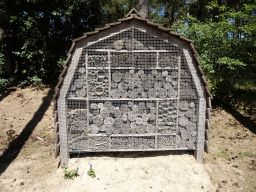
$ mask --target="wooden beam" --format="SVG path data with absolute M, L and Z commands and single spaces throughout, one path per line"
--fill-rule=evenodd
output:
M 57 158 L 59 156 L 60 148 L 60 144 L 59 142 L 55 148 L 56 150 L 55 154 L 55 158 Z
M 191 43 L 189 44 L 192 52 L 194 54 L 198 57 L 198 54 L 193 44 L 194 43 Z
M 52 100 L 54 100 L 58 97 L 60 89 L 58 88 L 57 88 L 54 95 Z
M 55 92 L 59 87 L 60 89 L 60 87 L 63 82 L 64 78 L 62 76 L 59 80 L 59 81 L 55 88 Z
M 76 44 L 77 43 L 73 41 L 72 45 L 69 51 L 68 50 L 67 56 L 70 54 L 72 54 L 74 48 Z
M 207 97 L 206 101 L 207 107 L 208 108 L 211 110 L 212 110 L 211 99 L 210 97 Z
M 201 76 L 205 76 L 205 75 L 200 65 L 197 65 L 197 68 Z
M 69 67 L 65 66 L 62 71 L 58 79 L 61 79 L 59 78 L 64 77 L 65 74 L 68 68 Z
M 209 141 L 207 141 L 205 140 L 204 144 L 205 152 L 208 153 L 209 153 Z
M 206 128 L 205 131 L 205 140 L 209 141 L 209 132 Z
M 211 99 L 212 101 L 213 97 L 211 94 L 208 86 L 205 86 L 205 90 L 207 94 Z
M 206 110 L 206 119 L 209 119 L 210 122 L 210 109 L 208 107 Z

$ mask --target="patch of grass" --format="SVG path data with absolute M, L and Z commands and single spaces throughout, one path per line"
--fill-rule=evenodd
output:
M 244 158 L 242 157 L 252 157 L 252 153 L 247 151 L 248 152 L 243 153 L 239 152 L 241 153 L 238 153 L 238 157 L 242 159 Z
M 51 134 L 49 133 L 45 133 L 41 135 L 41 137 L 46 138 L 50 138 L 51 136 Z
M 252 157 L 252 153 L 250 152 L 246 152 L 245 151 L 244 156 L 248 157 Z
M 44 159 L 48 158 L 45 156 L 40 157 L 43 159 Z
M 217 157 L 219 157 L 228 158 L 229 156 L 229 154 L 227 152 L 221 151 L 216 153 Z
M 39 148 L 40 146 L 41 145 L 37 145 L 32 142 L 27 142 L 26 145 L 27 143 L 27 147 L 32 148 Z

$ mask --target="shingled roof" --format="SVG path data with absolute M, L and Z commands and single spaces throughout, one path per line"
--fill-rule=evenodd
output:
M 203 82 L 205 91 L 207 95 L 210 99 L 213 99 L 212 95 L 211 95 L 209 86 L 207 82 L 206 77 L 202 69 L 202 66 L 198 58 L 198 54 L 193 44 L 194 41 L 186 38 L 181 34 L 177 33 L 174 33 L 172 28 L 164 28 L 162 24 L 154 23 L 147 19 L 142 18 L 138 11 L 134 8 L 126 15 L 126 17 L 122 19 L 117 20 L 119 21 L 118 22 L 106 24 L 104 27 L 100 28 L 96 28 L 95 31 L 85 33 L 84 35 L 80 37 L 73 40 L 73 43 L 67 55 L 68 56 L 63 67 L 63 69 L 59 77 L 59 81 L 56 87 L 55 88 L 55 93 L 53 97 L 53 99 L 55 102 L 54 107 L 54 111 L 56 111 L 57 107 L 57 103 L 56 101 L 59 95 L 59 92 L 61 87 L 71 59 L 72 57 L 72 53 L 77 43 L 78 42 L 88 37 L 101 32 L 110 28 L 131 20 L 138 20 L 147 24 L 171 36 L 173 36 L 182 40 L 188 43 L 194 58 L 197 65 L 197 69 L 200 75 L 202 82 Z M 210 103 L 212 102 L 207 102 L 208 108 L 211 108 Z

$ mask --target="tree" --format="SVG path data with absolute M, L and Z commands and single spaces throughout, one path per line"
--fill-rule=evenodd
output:
M 138 6 L 138 10 L 140 14 L 143 18 L 148 18 L 149 3 L 149 0 L 139 0 Z
M 13 1 L 5 0 L 0 1 L 0 27 L 4 30 L 5 35 L 0 42 L 3 46 L 1 52 L 8 53 L 12 60 L 11 59 L 12 66 L 15 66 L 14 75 L 20 80 L 35 76 L 45 80 L 55 78 L 59 73 L 60 67 L 57 63 L 65 60 L 67 51 L 71 45 L 71 40 L 77 37 L 82 36 L 84 32 L 94 30 L 94 28 L 101 26 L 103 23 L 104 14 L 101 8 L 101 0 L 95 0 L 86 1 L 82 0 L 65 0 L 61 1 L 55 0 L 50 1 L 32 0 L 17 0 Z

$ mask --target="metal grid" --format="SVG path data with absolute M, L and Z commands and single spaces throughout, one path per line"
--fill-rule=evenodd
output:
M 137 30 L 132 27 L 106 39 L 93 44 L 83 49 L 68 92 L 67 118 L 69 151 L 71 153 L 93 151 L 112 151 L 153 150 L 178 149 L 195 149 L 196 143 L 198 111 L 198 100 L 194 83 L 185 57 L 182 52 L 176 47 L 143 31 Z

